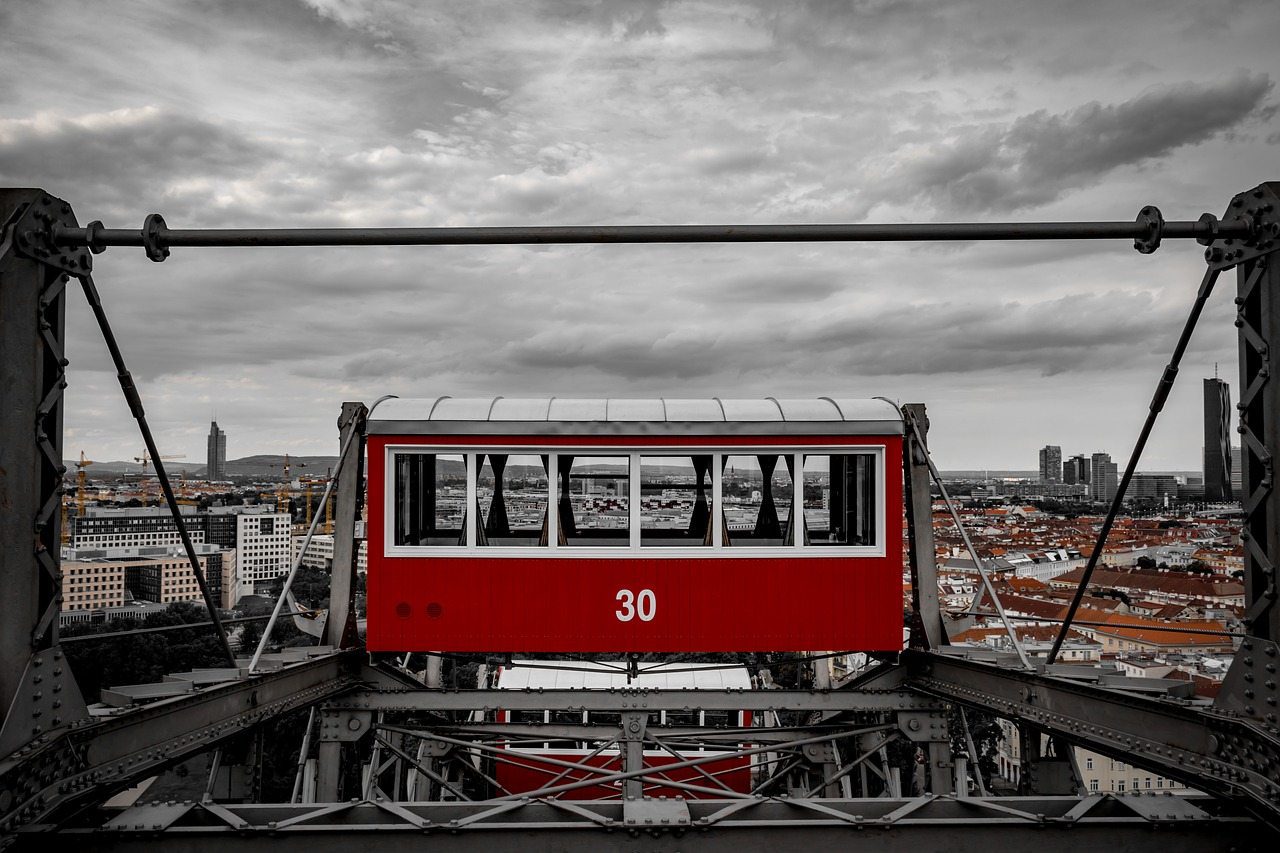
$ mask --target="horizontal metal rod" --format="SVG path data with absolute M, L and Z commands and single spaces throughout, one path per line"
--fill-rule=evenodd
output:
M 55 227 L 54 242 L 63 247 L 143 247 L 150 240 L 161 247 L 317 247 L 321 246 L 641 243 L 850 242 L 1021 240 L 1131 240 L 1152 236 L 1151 224 L 1143 221 L 1088 221 L 1070 222 L 829 224 L 552 226 L 388 228 L 308 228 L 184 229 L 153 228 L 148 236 L 140 229 L 78 228 Z M 1250 226 L 1238 221 L 1185 221 L 1166 221 L 1159 235 L 1164 239 L 1189 239 L 1215 237 L 1247 238 Z

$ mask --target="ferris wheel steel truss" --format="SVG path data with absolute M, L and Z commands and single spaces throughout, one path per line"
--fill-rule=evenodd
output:
M 1280 832 L 1280 724 L 1277 720 L 1280 608 L 1276 606 L 1280 516 L 1274 493 L 1274 458 L 1280 451 L 1280 394 L 1269 356 L 1280 349 L 1280 271 L 1273 260 L 1280 236 L 1280 183 L 1265 183 L 1231 198 L 1224 215 L 1167 223 L 1156 208 L 1144 207 L 1133 222 L 442 228 L 176 230 L 154 213 L 136 230 L 79 225 L 69 203 L 36 189 L 0 189 L 0 373 L 7 403 L 0 409 L 0 578 L 6 601 L 0 632 L 0 844 L 36 845 L 42 829 L 91 847 L 139 849 L 177 841 L 194 850 L 234 840 L 279 850 L 351 843 L 377 831 L 379 845 L 415 846 L 424 832 L 439 849 L 598 848 L 739 850 L 805 844 L 816 850 L 934 846 L 985 851 L 993 844 L 1066 848 L 1093 839 L 1144 849 L 1262 848 Z M 109 705 L 89 715 L 57 638 L 66 298 L 71 278 L 78 279 L 108 338 L 123 391 L 148 438 L 141 402 L 91 282 L 95 255 L 112 246 L 140 246 L 154 262 L 180 247 L 821 241 L 1030 240 L 1130 240 L 1146 254 L 1166 240 L 1197 240 L 1204 248 L 1207 277 L 1237 269 L 1247 630 L 1215 704 L 1193 704 L 1160 679 L 1126 679 L 1081 668 L 949 648 L 937 597 L 924 406 L 903 406 L 907 430 L 903 469 L 915 614 L 910 649 L 840 684 L 816 678 L 811 689 L 722 691 L 450 689 L 440 686 L 438 657 L 418 677 L 360 650 L 353 601 L 366 406 L 346 402 L 338 423 L 346 451 L 338 483 L 331 607 L 321 646 L 262 655 L 254 674 L 240 658 L 224 668 L 172 674 L 163 685 L 120 685 L 103 694 Z M 254 797 L 255 785 L 217 795 L 237 760 L 253 767 L 254 734 L 266 720 L 309 707 L 294 793 L 288 803 L 232 802 Z M 1019 797 L 991 797 L 967 759 L 975 753 L 969 731 L 953 732 L 950 707 L 981 709 L 1018 724 L 1023 758 Z M 1076 745 L 1180 781 L 1209 797 L 1101 796 L 1082 792 L 1069 747 Z M 108 797 L 149 775 L 215 749 L 209 792 L 200 802 L 138 804 L 112 816 L 96 809 Z M 494 776 L 515 743 L 586 742 L 614 757 L 602 766 L 521 752 L 546 779 L 540 791 L 511 793 Z M 747 711 L 772 725 L 733 729 L 662 725 L 663 710 Z M 482 713 L 499 709 L 616 713 L 618 724 L 500 723 Z M 707 753 L 734 755 L 758 768 L 751 793 L 727 789 Z M 923 759 L 907 779 L 886 753 L 895 743 L 912 745 Z M 568 800 L 564 795 L 604 786 L 619 790 L 612 801 Z M 663 751 L 667 765 L 645 765 L 645 751 Z M 706 799 L 651 796 L 674 788 Z M 671 778 L 673 764 L 694 774 Z M 211 626 L 222 632 L 210 600 Z

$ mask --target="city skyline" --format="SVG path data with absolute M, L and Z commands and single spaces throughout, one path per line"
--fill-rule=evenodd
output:
M 956 471 L 982 470 L 1039 472 L 1043 474 L 1045 449 L 1055 449 L 1058 455 L 1059 476 L 1055 482 L 1074 482 L 1066 478 L 1064 467 L 1071 459 L 1082 455 L 1086 458 L 1097 452 L 1111 453 L 1111 451 L 1094 448 L 1076 452 L 1076 448 L 1063 449 L 1062 445 L 1041 446 L 1038 452 L 1041 458 L 1038 466 L 1022 466 L 1019 459 L 1003 459 L 1003 464 L 967 465 L 938 463 L 943 470 Z M 286 445 L 286 449 L 280 450 L 251 447 L 229 461 L 260 456 L 282 456 L 286 453 L 295 456 L 336 456 L 336 451 L 324 446 L 326 442 L 314 438 Z M 1149 455 L 1145 454 L 1139 465 L 1138 471 L 1149 470 L 1191 472 L 1204 469 L 1205 449 L 1202 444 L 1197 459 L 1187 460 L 1186 464 L 1161 467 L 1151 463 Z M 207 459 L 212 448 L 213 430 L 218 430 L 221 458 L 224 464 L 228 461 L 225 446 L 227 432 L 214 419 L 209 433 L 204 436 L 205 451 L 202 455 Z M 125 451 L 117 458 L 108 453 L 95 452 L 85 447 L 86 454 L 105 462 L 128 462 L 133 456 Z M 178 462 L 167 466 L 176 469 L 192 467 L 190 463 Z M 1129 447 L 1123 454 L 1115 457 L 1123 462 L 1127 460 Z M 1218 382 L 1230 386 L 1224 380 L 1204 378 L 1204 382 Z M 293 447 L 311 448 L 295 452 Z M 188 454 L 192 458 L 199 458 L 198 454 Z M 1238 446 L 1233 445 L 1234 451 L 1238 453 Z M 209 467 L 206 461 L 205 470 Z
M 600 3 L 594 10 L 481 3 L 426 17 L 412 4 L 315 1 L 268 3 L 250 19 L 224 4 L 129 3 L 130 15 L 101 4 L 0 8 L 9 76 L 44 60 L 43 33 L 56 32 L 79 45 L 74 67 L 58 78 L 29 76 L 0 103 L 0 179 L 67 197 L 81 220 L 134 229 L 154 210 L 172 227 L 1103 220 L 1129 221 L 1148 203 L 1173 220 L 1223 213 L 1230 195 L 1270 176 L 1279 129 L 1267 2 L 1242 2 L 1208 26 L 1203 2 L 1100 4 L 1105 30 L 1076 8 L 1000 2 L 835 7 Z M 193 413 L 208 413 L 263 452 L 332 453 L 341 401 L 440 393 L 606 396 L 877 396 L 929 405 L 936 462 L 943 468 L 1001 467 L 1032 454 L 1049 433 L 1064 447 L 1108 448 L 1120 459 L 1130 449 L 1203 269 L 1200 246 L 1173 240 L 1148 257 L 1120 242 L 1086 243 L 391 248 L 371 250 L 177 250 L 161 265 L 132 248 L 97 257 L 94 276 L 164 452 L 202 458 L 205 429 Z M 139 442 L 83 299 L 68 300 L 67 448 L 113 459 L 137 455 Z M 1225 286 L 1209 302 L 1144 463 L 1156 468 L 1193 468 L 1201 443 L 1195 375 L 1235 374 L 1234 308 Z M 975 37 L 933 40 L 926 57 L 914 50 L 921 27 Z M 171 68 L 193 69 L 164 87 L 138 85 Z M 330 120 L 336 98 L 350 120 Z

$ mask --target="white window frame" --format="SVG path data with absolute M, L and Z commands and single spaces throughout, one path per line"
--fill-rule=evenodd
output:
M 881 558 L 887 555 L 886 531 L 889 508 L 885 505 L 887 444 L 820 444 L 801 446 L 754 445 L 693 447 L 678 444 L 637 447 L 629 444 L 568 446 L 558 444 L 553 452 L 534 443 L 505 445 L 461 445 L 443 441 L 426 444 L 387 443 L 383 452 L 383 557 L 515 558 L 548 557 L 548 550 L 563 558 L 678 559 L 798 558 L 806 559 L 866 557 Z M 876 522 L 876 546 L 804 545 L 800 527 L 793 546 L 723 546 L 722 468 L 724 456 L 750 456 L 766 454 L 793 455 L 796 473 L 792 485 L 792 511 L 800 510 L 799 523 L 803 524 L 803 456 L 867 454 L 875 458 Z M 644 547 L 640 544 L 639 457 L 701 455 L 712 455 L 712 505 L 713 541 L 711 546 L 669 547 Z M 476 547 L 478 522 L 476 473 L 478 457 L 492 452 L 504 452 L 510 455 L 548 455 L 548 546 Z M 409 453 L 464 456 L 467 472 L 466 495 L 466 546 L 395 546 L 395 455 Z M 563 455 L 628 457 L 630 547 L 602 547 L 578 546 L 561 548 L 557 545 L 558 515 L 558 457 Z

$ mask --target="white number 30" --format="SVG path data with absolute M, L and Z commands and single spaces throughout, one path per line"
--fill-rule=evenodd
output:
M 621 589 L 616 593 L 615 600 L 621 602 L 621 607 L 615 611 L 616 618 L 622 622 L 632 621 L 637 615 L 642 622 L 650 622 L 656 615 L 656 597 L 651 589 L 641 589 L 637 595 L 628 589 Z

